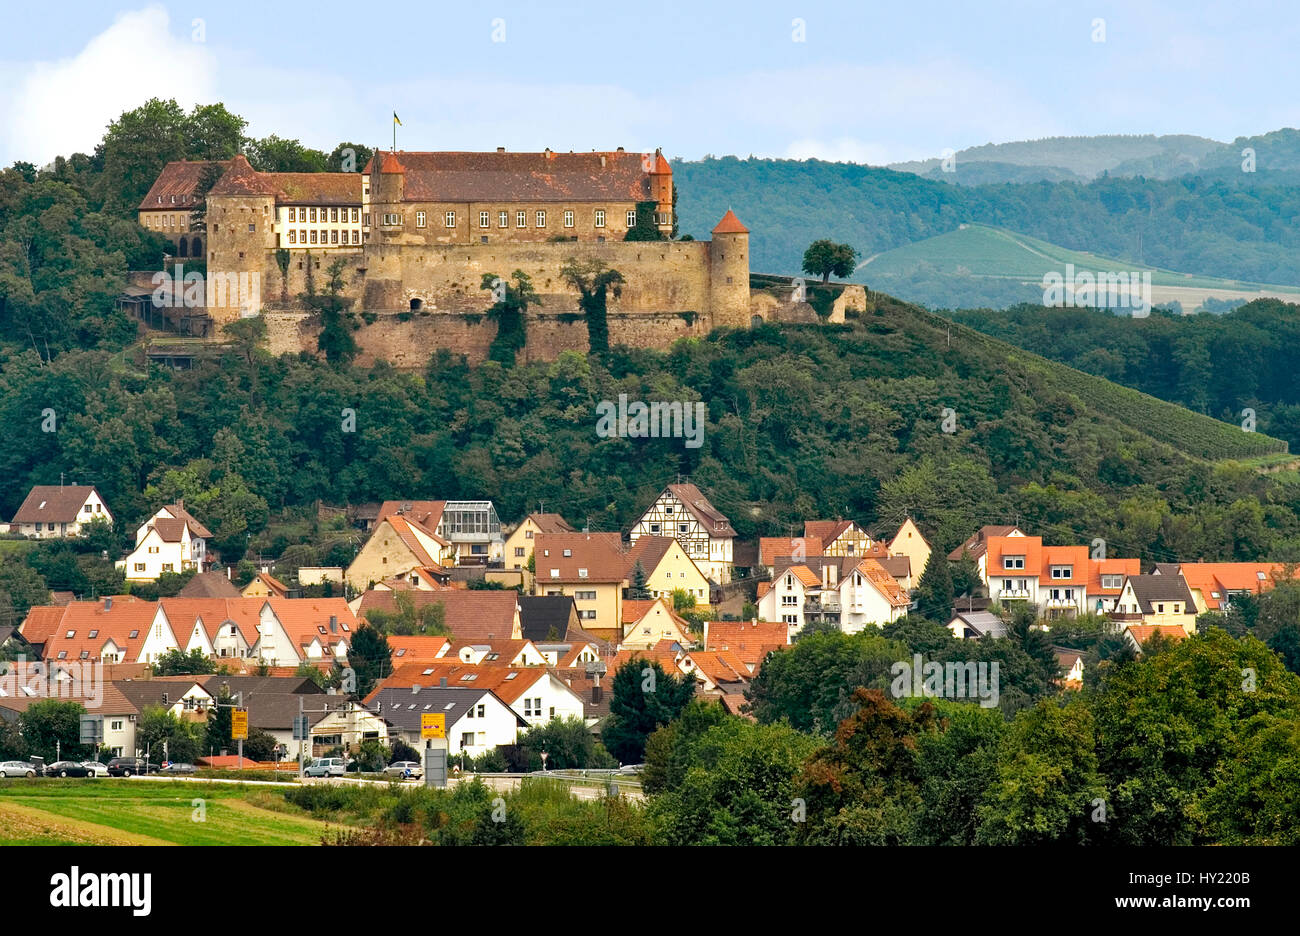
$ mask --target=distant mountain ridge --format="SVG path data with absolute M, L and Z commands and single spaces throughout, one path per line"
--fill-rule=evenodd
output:
M 887 168 L 962 185 L 976 185 L 994 182 L 1089 181 L 1101 175 L 1170 179 L 1197 173 L 1216 173 L 1222 170 L 1242 171 L 1243 150 L 1253 150 L 1256 172 L 1300 172 L 1300 131 L 1286 127 L 1266 134 L 1238 138 L 1230 143 L 1187 134 L 1159 135 L 1112 135 L 1057 137 L 975 146 L 958 151 L 946 164 L 943 157 L 890 164 Z

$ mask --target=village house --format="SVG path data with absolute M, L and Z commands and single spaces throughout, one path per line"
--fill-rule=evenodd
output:
M 710 604 L 710 580 L 686 553 L 678 541 L 670 536 L 643 535 L 633 543 L 627 554 L 627 580 L 635 587 L 635 576 L 638 563 L 644 576 L 643 588 L 654 598 L 663 597 L 672 602 L 675 592 L 681 591 L 694 600 L 696 609 L 707 611 Z
M 852 520 L 834 520 L 830 521 L 804 521 L 804 540 L 809 541 L 818 541 L 821 545 L 820 555 L 840 557 L 863 556 L 872 555 L 873 539 Z M 884 554 L 878 550 L 876 554 Z
M 527 573 L 534 551 L 534 544 L 536 536 L 543 533 L 574 533 L 574 529 L 557 513 L 534 513 L 528 515 L 511 533 L 504 543 L 504 564 L 507 569 L 517 570 Z M 531 591 L 532 582 L 525 574 L 524 591 Z
M 394 577 L 408 576 L 415 569 L 430 569 L 438 573 L 455 562 L 454 548 L 450 542 L 419 521 L 402 514 L 388 514 L 379 520 L 373 532 L 346 571 L 345 579 L 354 589 L 363 590 Z
M 1123 632 L 1123 636 L 1132 650 L 1139 654 L 1145 652 L 1146 643 L 1158 636 L 1165 640 L 1177 642 L 1187 638 L 1188 632 L 1182 624 L 1154 623 L 1156 624 L 1125 624 Z
M 946 626 L 956 639 L 979 639 L 985 637 L 998 638 L 1005 637 L 1007 632 L 1006 622 L 999 616 L 987 610 L 956 611 Z
M 417 750 L 422 750 L 427 744 L 421 737 L 421 715 L 443 713 L 449 755 L 465 754 L 478 757 L 501 746 L 517 743 L 520 731 L 528 729 L 528 723 L 491 690 L 470 686 L 447 686 L 440 683 L 429 686 L 417 682 L 407 686 L 389 686 L 374 690 L 365 700 L 365 708 L 387 724 L 389 739 L 399 739 Z
M 115 563 L 116 567 L 124 570 L 127 581 L 156 581 L 163 572 L 179 573 L 193 569 L 202 572 L 207 564 L 207 541 L 212 535 L 208 529 L 185 510 L 182 502 L 161 507 L 156 513 L 137 528 L 134 550 L 124 559 Z
M 947 557 L 949 561 L 960 561 L 965 555 L 975 562 L 978 575 L 987 585 L 989 579 L 987 556 L 989 541 L 995 537 L 1018 537 L 1026 535 L 1017 526 L 999 525 L 987 525 L 982 527 L 971 537 L 961 545 L 951 551 Z
M 289 597 L 290 588 L 268 572 L 258 572 L 240 592 L 243 597 L 250 598 L 285 598 Z
M 689 624 L 673 611 L 669 600 L 661 597 L 651 599 L 624 599 L 622 608 L 623 628 L 619 646 L 625 649 L 639 649 L 648 650 L 665 640 L 681 643 L 684 647 L 691 643 Z
M 112 524 L 113 516 L 94 486 L 70 485 L 39 485 L 32 488 L 9 524 L 9 532 L 39 539 L 77 537 L 82 533 L 86 525 L 96 519 Z
M 259 613 L 258 638 L 249 655 L 266 664 L 277 666 L 296 666 L 304 662 L 345 661 L 352 636 L 359 622 L 343 598 L 285 599 L 271 597 L 266 599 L 244 599 L 263 602 Z
M 634 545 L 641 536 L 670 536 L 677 540 L 687 555 L 712 582 L 721 585 L 731 581 L 733 564 L 733 545 L 736 533 L 726 516 L 716 509 L 693 483 L 669 484 L 633 526 L 629 537 Z
M 90 690 L 83 686 L 76 692 L 62 690 L 49 695 L 28 691 L 19 691 L 11 696 L 5 688 L 0 688 L 0 720 L 13 723 L 31 706 L 52 697 L 62 701 L 80 703 L 88 713 L 103 719 L 103 746 L 114 756 L 132 756 L 136 754 L 136 727 L 142 710 L 122 693 L 116 683 L 107 682 Z
M 704 651 L 730 651 L 746 666 L 750 673 L 755 673 L 770 653 L 778 651 L 789 644 L 788 626 L 782 622 L 753 621 L 705 621 L 702 641 Z
M 1196 603 L 1186 581 L 1181 575 L 1162 574 L 1128 576 L 1110 618 L 1124 627 L 1133 624 L 1150 625 L 1165 625 L 1181 627 L 1186 634 L 1194 634 L 1196 630 Z
M 912 519 L 907 516 L 888 544 L 889 557 L 904 557 L 909 560 L 908 579 L 913 582 L 918 582 L 928 566 L 932 548 Z M 904 586 L 910 589 L 912 585 Z
M 553 719 L 584 718 L 583 700 L 571 687 L 548 668 L 466 663 L 453 660 L 427 665 L 406 665 L 398 668 L 380 683 L 378 689 L 440 685 L 490 690 L 531 727 L 544 724 Z
M 504 543 L 500 521 L 492 501 L 385 501 L 381 506 L 378 519 L 379 523 L 391 517 L 401 517 L 413 522 L 420 531 L 433 534 L 437 541 L 447 544 L 446 550 L 436 557 L 436 562 L 421 565 L 502 566 Z
M 616 641 L 621 634 L 623 590 L 628 584 L 627 558 L 618 533 L 566 533 L 562 534 L 539 534 L 535 541 L 536 593 L 554 596 L 565 595 L 572 597 L 577 608 L 580 627 L 603 639 Z
M 776 574 L 771 582 L 760 582 L 758 588 L 758 609 L 760 619 L 787 623 L 791 637 L 810 623 L 830 623 L 849 633 L 857 633 L 870 624 L 883 625 L 905 615 L 911 603 L 910 598 L 877 559 L 854 556 L 829 557 L 808 557 L 804 562 L 785 564 L 790 560 L 778 559 Z
M 569 632 L 580 628 L 576 604 L 570 595 L 523 595 L 518 600 L 522 636 L 537 643 L 564 640 Z
M 1233 599 L 1243 596 L 1257 596 L 1272 589 L 1278 580 L 1285 580 L 1288 573 L 1283 563 L 1223 562 L 1191 562 L 1179 563 L 1157 564 L 1153 573 L 1181 575 L 1194 597 L 1197 614 L 1209 611 L 1227 611 L 1231 606 Z

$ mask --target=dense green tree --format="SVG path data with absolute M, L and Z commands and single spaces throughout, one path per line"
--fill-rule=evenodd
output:
M 822 277 L 822 282 L 827 283 L 832 275 L 838 278 L 847 278 L 855 272 L 858 253 L 854 248 L 847 244 L 836 243 L 828 239 L 820 239 L 813 242 L 804 253 L 802 263 L 802 272 Z
M 602 729 L 602 740 L 609 752 L 623 764 L 638 763 L 644 759 L 646 740 L 655 729 L 676 719 L 694 696 L 697 683 L 692 675 L 666 674 L 658 662 L 635 658 L 621 665 L 610 681 L 610 715 Z

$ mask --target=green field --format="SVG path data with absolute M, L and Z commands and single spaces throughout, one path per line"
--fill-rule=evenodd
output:
M 278 790 L 257 786 L 176 781 L 86 779 L 46 780 L 0 780 L 0 845 L 84 844 L 195 845 L 319 845 L 330 824 L 309 818 L 286 804 Z
M 1139 266 L 1129 262 L 1069 248 L 992 226 L 970 222 L 955 230 L 887 251 L 865 260 L 858 269 L 859 276 L 907 276 L 922 267 L 930 267 L 938 272 L 1037 282 L 1048 272 L 1062 273 L 1067 262 L 1081 271 L 1151 271 L 1153 285 L 1246 291 L 1255 292 L 1265 285 L 1209 276 L 1200 276 Z M 1292 287 L 1266 286 L 1272 290 L 1300 295 L 1300 289 Z

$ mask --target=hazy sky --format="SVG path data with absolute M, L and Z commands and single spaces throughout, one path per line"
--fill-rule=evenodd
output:
M 508 2 L 275 2 L 167 3 L 113 8 L 100 0 L 54 0 L 20 5 L 4 0 L 0 17 L 0 165 L 92 149 L 110 118 L 152 96 L 173 97 L 185 106 L 219 100 L 250 121 L 250 134 L 291 136 L 328 151 L 342 140 L 389 146 L 393 110 L 402 118 L 397 144 L 404 149 L 654 149 L 691 160 L 707 153 L 824 158 L 881 164 L 989 142 L 1104 133 L 1191 133 L 1224 140 L 1300 124 L 1295 48 L 1300 47 L 1300 3 L 1236 2 L 852 2 Z

